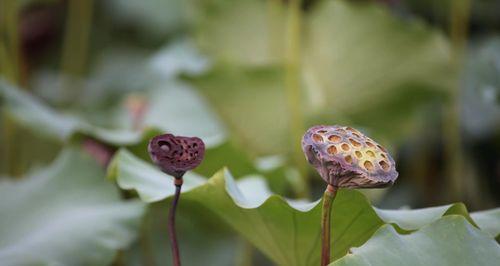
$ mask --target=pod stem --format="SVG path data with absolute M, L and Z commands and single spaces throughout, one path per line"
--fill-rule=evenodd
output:
M 329 184 L 324 192 L 322 209 L 321 230 L 322 249 L 321 256 L 321 266 L 327 266 L 330 262 L 330 247 L 331 225 L 331 212 L 332 204 L 337 192 L 337 188 Z
M 169 236 L 170 240 L 174 266 L 180 266 L 181 264 L 180 260 L 179 249 L 177 239 L 175 228 L 175 216 L 178 203 L 180 197 L 181 187 L 183 182 L 183 178 L 175 178 L 174 183 L 176 188 L 174 198 L 172 202 L 172 205 L 169 212 L 168 223 Z

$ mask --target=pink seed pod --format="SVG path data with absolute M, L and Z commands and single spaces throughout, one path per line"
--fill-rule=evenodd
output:
M 205 146 L 202 140 L 196 137 L 191 137 L 175 136 L 171 134 L 165 134 L 163 135 L 159 135 L 150 140 L 148 147 L 148 151 L 153 162 L 159 166 L 162 171 L 178 179 L 182 178 L 182 177 L 186 171 L 196 168 L 203 160 L 205 150 Z
M 354 128 L 335 125 L 333 126 L 320 125 L 310 128 L 303 137 L 302 142 L 302 148 L 309 163 L 314 166 L 323 179 L 329 184 L 335 187 L 352 188 L 369 188 L 384 187 L 392 185 L 397 178 L 398 174 L 395 168 L 395 163 L 393 159 L 386 150 L 380 145 Z

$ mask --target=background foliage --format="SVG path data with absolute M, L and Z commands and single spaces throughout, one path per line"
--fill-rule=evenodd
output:
M 314 124 L 345 124 L 358 128 L 388 148 L 396 160 L 400 177 L 393 188 L 381 190 L 340 191 L 333 208 L 333 265 L 491 265 L 500 259 L 499 159 L 500 113 L 500 51 L 498 1 L 334 0 L 143 0 L 82 1 L 78 0 L 2 0 L 0 10 L 0 265 L 164 265 L 171 262 L 165 220 L 173 189 L 171 178 L 156 169 L 150 162 L 145 146 L 150 137 L 164 132 L 201 137 L 208 146 L 203 165 L 186 175 L 177 223 L 184 265 L 318 265 L 320 196 L 325 186 L 307 164 L 299 148 L 301 133 Z

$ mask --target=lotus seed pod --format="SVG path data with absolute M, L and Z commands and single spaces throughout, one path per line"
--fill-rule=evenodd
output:
M 205 146 L 202 140 L 196 137 L 191 137 L 175 136 L 171 134 L 165 134 L 157 136 L 150 140 L 148 147 L 148 151 L 153 162 L 160 167 L 162 171 L 178 179 L 182 178 L 182 177 L 186 171 L 194 169 L 200 164 L 203 159 L 205 150 Z
M 309 163 L 314 166 L 323 179 L 329 184 L 336 187 L 351 188 L 368 188 L 383 187 L 392 185 L 398 176 L 393 159 L 386 150 L 380 145 L 354 128 L 341 126 L 328 126 L 323 125 L 310 128 L 303 137 L 302 142 L 302 148 Z

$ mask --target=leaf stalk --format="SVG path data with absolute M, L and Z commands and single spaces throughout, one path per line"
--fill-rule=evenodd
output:
M 180 198 L 181 188 L 183 181 L 182 177 L 174 179 L 175 189 L 175 193 L 173 201 L 172 200 L 172 205 L 169 211 L 168 224 L 169 238 L 170 240 L 174 266 L 180 266 L 181 264 L 177 239 L 175 228 L 175 216 L 178 203 Z
M 321 239 L 322 243 L 321 262 L 321 266 L 327 266 L 330 262 L 330 251 L 331 251 L 330 247 L 331 225 L 331 214 L 332 204 L 335 198 L 338 188 L 335 187 L 329 184 L 326 189 L 324 193 L 323 200 L 322 212 L 321 227 Z

